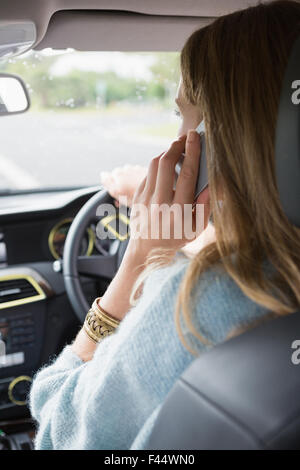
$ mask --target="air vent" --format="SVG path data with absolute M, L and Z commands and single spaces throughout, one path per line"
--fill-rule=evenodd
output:
M 2 309 L 36 301 L 44 299 L 46 297 L 45 294 L 37 282 L 30 276 L 14 275 L 0 278 L 0 309 Z

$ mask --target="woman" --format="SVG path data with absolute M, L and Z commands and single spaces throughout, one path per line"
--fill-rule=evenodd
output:
M 204 119 L 206 131 L 209 189 L 200 194 L 196 204 L 205 204 L 205 226 L 211 213 L 214 222 L 216 238 L 190 259 L 176 253 L 187 243 L 186 239 L 143 239 L 132 236 L 121 266 L 103 297 L 95 303 L 89 318 L 72 345 L 66 347 L 55 362 L 37 373 L 29 396 L 32 414 L 39 424 L 36 440 L 36 449 L 137 449 L 144 448 L 161 405 L 173 385 L 195 356 L 243 329 L 247 329 L 270 314 L 283 315 L 298 310 L 300 302 L 300 245 L 299 230 L 290 225 L 282 211 L 276 189 L 274 166 L 274 141 L 277 111 L 283 75 L 291 47 L 300 30 L 300 5 L 291 1 L 278 1 L 260 5 L 222 17 L 210 25 L 194 33 L 188 40 L 181 53 L 181 81 L 177 102 L 183 121 L 182 131 L 190 130 L 175 141 L 167 152 L 152 160 L 148 173 L 135 194 L 132 208 L 141 203 L 150 209 L 156 204 L 179 205 L 192 204 L 200 155 L 200 138 L 193 130 Z M 92 340 L 91 318 L 102 318 L 107 332 L 116 331 L 97 344 Z M 174 193 L 173 188 L 175 165 L 184 149 L 187 155 Z M 138 292 L 137 305 L 130 309 L 130 293 Z M 139 222 L 144 229 L 150 220 L 142 216 Z M 182 221 L 175 216 L 170 222 L 174 227 Z

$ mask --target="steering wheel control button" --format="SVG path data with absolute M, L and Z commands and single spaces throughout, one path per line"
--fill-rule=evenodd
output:
M 55 260 L 53 263 L 53 271 L 58 273 L 61 272 L 62 272 L 62 264 L 61 260 Z

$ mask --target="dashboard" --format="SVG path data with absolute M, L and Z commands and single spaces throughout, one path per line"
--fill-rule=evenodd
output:
M 32 378 L 37 370 L 60 352 L 65 345 L 73 340 L 80 327 L 79 321 L 73 311 L 66 294 L 62 272 L 57 267 L 57 261 L 62 258 L 65 240 L 72 221 L 80 209 L 101 187 L 84 188 L 9 195 L 0 197 L 0 429 L 9 429 L 17 423 L 27 422 L 34 428 L 28 408 L 27 397 Z M 93 222 L 87 228 L 81 243 L 80 254 L 88 256 L 94 254 L 99 255 L 99 260 L 109 252 L 109 240 L 98 241 L 95 233 L 96 227 Z M 111 279 L 82 277 L 81 282 L 85 296 L 90 302 L 105 291 Z
M 0 201 L 0 265 L 44 261 L 51 261 L 62 258 L 65 239 L 73 219 L 79 210 L 90 197 L 98 191 L 101 187 L 95 187 L 76 190 L 53 191 L 42 193 L 33 193 L 8 196 L 1 196 Z M 91 224 L 86 230 L 86 234 L 82 241 L 81 254 L 90 255 L 105 251 L 106 243 L 97 241 L 95 224 Z

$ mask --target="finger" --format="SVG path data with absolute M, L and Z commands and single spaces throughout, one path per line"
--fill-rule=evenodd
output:
M 148 171 L 144 188 L 144 191 L 143 191 L 146 196 L 152 196 L 154 193 L 156 182 L 158 169 L 159 161 L 163 153 L 157 157 L 152 159 L 150 163 Z
M 209 187 L 207 187 L 202 191 L 201 192 L 197 198 L 195 202 L 195 204 L 209 204 L 210 198 L 209 191 Z
M 190 130 L 186 139 L 185 156 L 176 186 L 174 202 L 177 203 L 184 204 L 193 203 L 196 184 L 197 180 L 199 165 L 201 146 L 200 138 L 198 134 L 195 130 Z
M 205 230 L 208 224 L 211 212 L 210 204 L 210 200 L 209 187 L 206 187 L 200 194 L 197 199 L 195 203 L 196 206 L 202 205 L 203 206 L 203 210 L 202 214 L 203 218 L 200 225 L 200 231 L 199 233 L 199 228 L 197 228 L 197 234 L 198 236 L 201 232 L 201 231 Z M 194 229 L 195 230 L 196 229 L 196 225 L 195 224 Z M 194 223 L 196 222 L 195 220 Z
M 144 191 L 147 179 L 147 176 L 145 176 L 139 185 L 135 193 L 135 197 L 137 195 L 139 195 Z
M 173 200 L 174 190 L 173 192 L 175 173 L 175 168 L 176 164 L 184 151 L 185 146 L 186 136 L 181 136 L 180 138 L 172 143 L 168 151 L 160 158 L 157 177 L 156 186 L 156 196 L 159 201 L 169 202 Z

